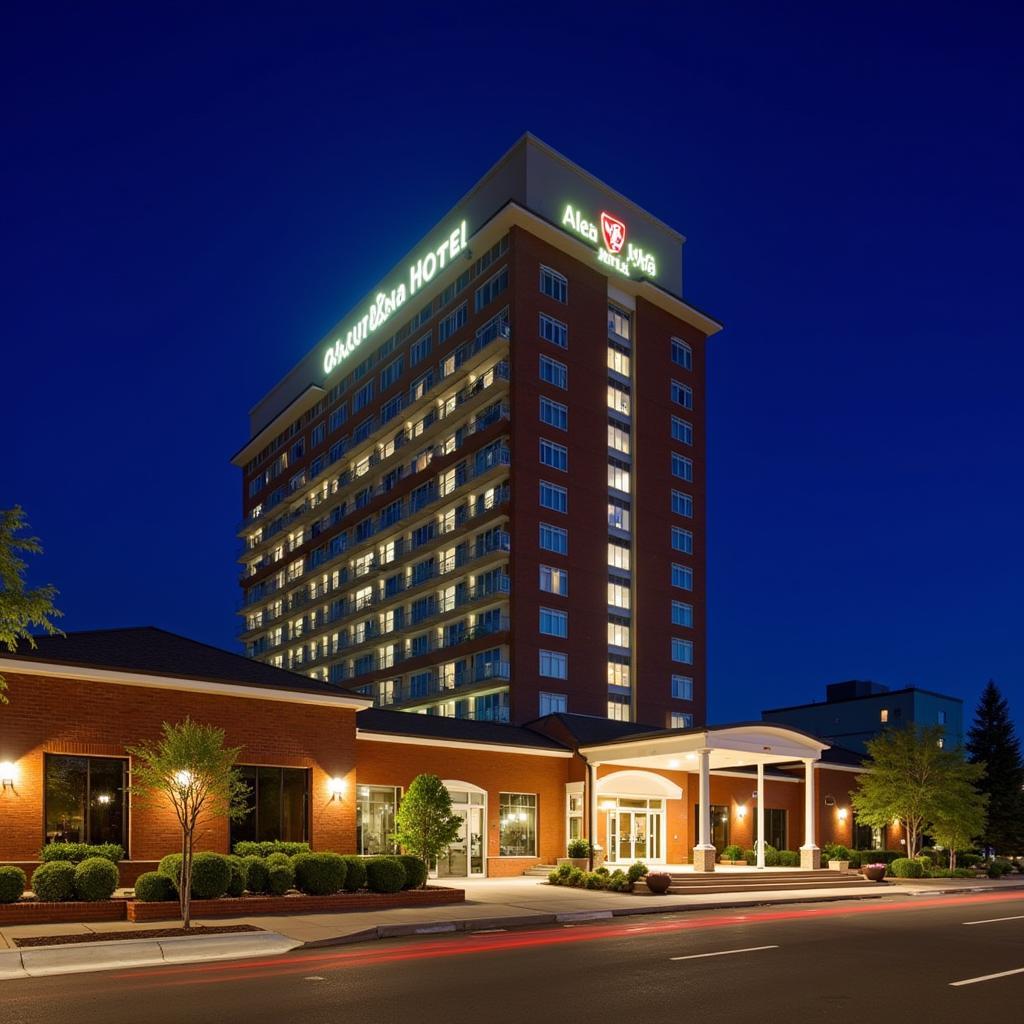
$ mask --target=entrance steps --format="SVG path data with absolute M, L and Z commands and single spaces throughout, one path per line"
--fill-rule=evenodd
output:
M 689 872 L 671 872 L 672 880 L 669 892 L 680 895 L 772 891 L 794 891 L 816 889 L 831 889 L 844 891 L 851 889 L 878 888 L 876 883 L 853 871 L 838 872 L 827 869 L 814 870 L 787 869 L 775 871 L 728 871 L 703 873 Z
M 538 864 L 525 870 L 523 873 L 526 876 L 542 877 L 546 878 L 552 870 L 555 870 L 556 865 L 552 864 Z

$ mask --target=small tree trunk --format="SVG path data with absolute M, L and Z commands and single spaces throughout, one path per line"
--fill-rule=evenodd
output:
M 186 845 L 186 854 L 183 859 L 182 872 L 182 888 L 181 893 L 183 929 L 189 930 L 190 926 L 191 877 L 192 873 L 193 847 L 193 834 L 191 829 L 187 832 Z
M 190 888 L 186 873 L 189 867 L 187 852 L 188 848 L 188 838 L 187 829 L 183 828 L 181 854 L 182 859 L 180 875 L 178 880 L 179 898 L 179 913 L 184 927 L 188 927 L 187 919 L 188 907 L 187 894 Z

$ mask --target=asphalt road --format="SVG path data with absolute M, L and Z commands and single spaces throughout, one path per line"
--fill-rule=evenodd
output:
M 1024 892 L 991 896 L 944 896 L 823 904 L 631 918 L 518 931 L 437 936 L 297 953 L 268 959 L 0 982 L 0 1024 L 187 1024 L 207 1022 L 258 1024 L 337 1024 L 354 1020 L 362 1024 L 458 1024 L 462 1022 L 532 1024 L 592 1020 L 601 1024 L 658 1024 L 692 1017 L 715 1022 L 816 1022 L 862 1024 L 866 1020 L 926 1020 L 933 1024 L 957 1024 L 966 1020 L 1019 1021 L 1024 1003 Z

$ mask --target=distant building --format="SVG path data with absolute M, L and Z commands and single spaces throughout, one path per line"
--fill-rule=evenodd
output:
M 851 680 L 827 685 L 825 702 L 762 710 L 762 719 L 795 727 L 821 738 L 830 744 L 863 754 L 866 750 L 866 742 L 887 728 L 908 726 L 940 726 L 944 729 L 943 745 L 952 748 L 963 743 L 963 703 L 961 699 L 913 687 L 892 690 L 876 682 Z

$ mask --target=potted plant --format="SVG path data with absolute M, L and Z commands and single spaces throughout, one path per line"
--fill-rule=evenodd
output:
M 672 883 L 672 879 L 671 875 L 665 872 L 651 872 L 645 875 L 645 881 L 649 890 L 655 894 L 663 894 L 667 892 Z
M 742 847 L 736 844 L 730 844 L 724 848 L 719 861 L 724 864 L 741 865 L 746 865 L 747 861 L 743 857 Z
M 830 870 L 844 872 L 849 869 L 850 854 L 849 850 L 844 846 L 837 844 L 830 844 L 825 847 L 824 853 Z
M 861 866 L 861 873 L 866 879 L 877 882 L 883 882 L 886 874 L 886 865 L 883 863 L 874 863 Z
M 589 868 L 591 848 L 588 839 L 578 837 L 570 840 L 567 845 L 567 857 L 557 859 L 557 866 L 565 864 L 585 870 Z

